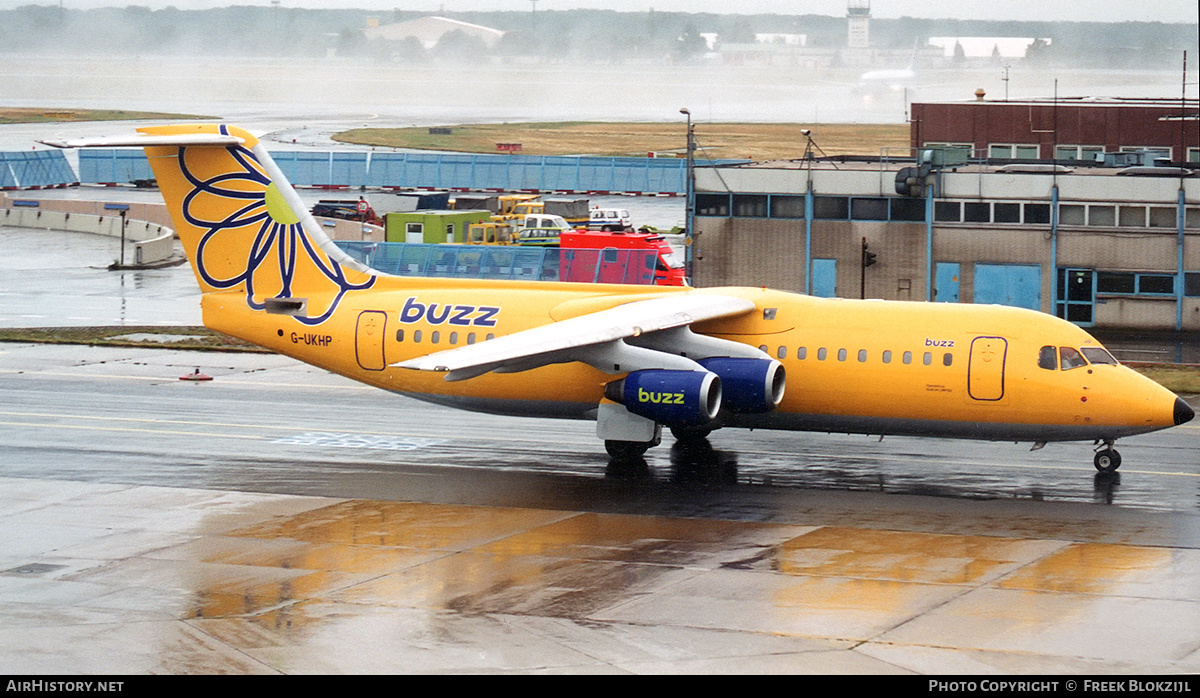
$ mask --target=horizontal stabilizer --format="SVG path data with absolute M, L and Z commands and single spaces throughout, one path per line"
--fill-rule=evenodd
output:
M 192 146 L 232 146 L 241 145 L 246 141 L 236 136 L 212 133 L 193 133 L 191 134 L 159 135 L 136 135 L 113 137 L 104 137 L 69 140 L 44 140 L 39 142 L 52 147 L 63 148 L 112 147 Z

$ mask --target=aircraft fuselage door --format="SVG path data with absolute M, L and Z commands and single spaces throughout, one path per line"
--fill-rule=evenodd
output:
M 968 371 L 968 394 L 973 400 L 995 402 L 1004 398 L 1004 380 L 1007 349 L 1007 341 L 1000 337 L 976 337 L 971 344 Z
M 384 340 L 386 324 L 386 313 L 379 311 L 364 311 L 359 314 L 356 327 L 355 343 L 357 362 L 365 370 L 381 371 L 387 366 L 384 355 Z

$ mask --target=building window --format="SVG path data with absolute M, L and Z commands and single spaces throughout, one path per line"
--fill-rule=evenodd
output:
M 964 202 L 964 214 L 963 218 L 964 222 L 985 223 L 991 222 L 990 203 L 984 202 Z
M 1119 227 L 1146 227 L 1146 207 L 1142 206 L 1118 206 L 1119 216 Z
M 1088 207 L 1088 225 L 1094 227 L 1110 227 L 1116 225 L 1115 206 L 1092 205 Z
M 1104 146 L 1096 145 L 1057 145 L 1055 151 L 1055 157 L 1059 160 L 1077 160 L 1091 162 L 1095 162 L 1098 154 L 1103 160 Z
M 1158 273 L 1116 272 L 1097 272 L 1096 279 L 1096 291 L 1100 294 L 1161 296 L 1171 296 L 1175 294 L 1175 275 Z
M 1192 297 L 1200 297 L 1200 273 L 1193 272 L 1185 273 L 1185 295 Z
M 732 198 L 732 208 L 734 217 L 767 217 L 767 195 L 734 194 Z
M 730 195 L 726 194 L 695 194 L 696 206 L 696 215 L 712 217 L 728 217 L 730 213 Z
M 1024 206 L 1024 222 L 1027 224 L 1050 224 L 1050 204 L 1040 204 L 1026 203 Z
M 770 197 L 770 217 L 775 218 L 805 218 L 805 197 L 801 196 L 795 196 L 775 195 Z
M 996 202 L 993 207 L 993 222 L 998 223 L 1020 223 L 1020 204 Z
M 865 220 L 884 221 L 888 220 L 888 200 L 884 198 L 862 198 L 856 197 L 851 199 L 851 209 L 850 211 L 852 220 Z
M 989 148 L 988 153 L 989 159 L 1004 159 L 1035 160 L 1040 158 L 1039 147 L 1037 144 L 989 144 Z
M 1136 274 L 1125 272 L 1097 272 L 1096 289 L 1098 293 L 1127 294 L 1132 294 L 1136 292 Z
M 953 201 L 936 201 L 934 205 L 934 217 L 936 222 L 952 222 L 956 223 L 961 221 L 961 211 L 962 207 L 961 202 Z
M 1177 227 L 1177 210 L 1173 207 L 1149 207 L 1149 223 L 1150 227 L 1166 228 L 1173 228 Z
M 1174 295 L 1175 291 L 1174 285 L 1175 279 L 1174 275 L 1156 274 L 1138 274 L 1138 293 L 1145 295 Z
M 815 219 L 834 220 L 847 220 L 849 217 L 849 199 L 845 197 L 821 196 L 814 196 L 813 206 Z
M 925 201 L 921 199 L 917 199 L 905 197 L 890 198 L 890 217 L 892 221 L 919 222 L 925 221 Z
M 1086 224 L 1086 208 L 1082 205 L 1059 205 L 1059 224 L 1066 225 L 1082 226 Z M 1027 205 L 1027 217 L 1028 215 L 1028 207 L 1033 205 Z

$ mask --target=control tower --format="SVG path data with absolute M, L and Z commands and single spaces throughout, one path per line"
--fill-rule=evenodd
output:
M 869 47 L 870 0 L 848 0 L 847 16 L 848 20 L 848 49 L 865 49 Z

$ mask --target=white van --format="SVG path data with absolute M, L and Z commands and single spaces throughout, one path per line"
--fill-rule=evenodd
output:
M 629 231 L 633 229 L 629 212 L 623 209 L 609 209 L 593 208 L 590 213 L 588 229 L 604 231 Z

